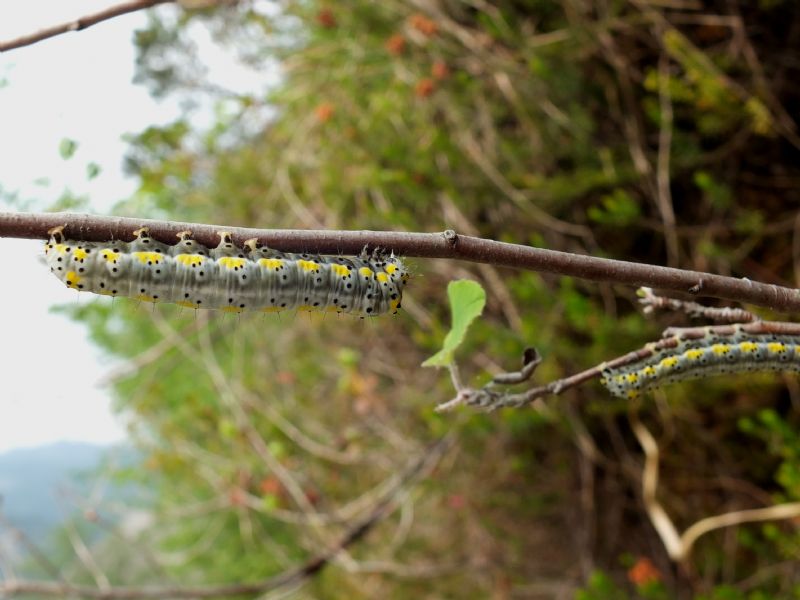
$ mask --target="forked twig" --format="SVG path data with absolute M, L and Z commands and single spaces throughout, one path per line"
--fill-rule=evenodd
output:
M 615 369 L 646 359 L 662 350 L 675 347 L 683 341 L 702 338 L 709 334 L 724 337 L 734 335 L 737 331 L 757 335 L 765 335 L 770 334 L 792 336 L 800 336 L 800 323 L 768 321 L 754 321 L 749 323 L 687 328 L 669 328 L 664 331 L 662 339 L 648 344 L 643 347 L 570 376 L 518 393 L 513 393 L 497 388 L 498 384 L 521 383 L 530 378 L 541 359 L 534 348 L 525 351 L 536 355 L 531 363 L 526 363 L 521 371 L 497 376 L 488 384 L 482 388 L 456 387 L 456 397 L 437 406 L 436 410 L 441 412 L 448 411 L 463 405 L 491 411 L 501 408 L 518 408 L 531 403 L 535 400 L 552 395 L 558 395 L 567 390 L 578 386 L 594 378 L 599 378 L 606 369 Z

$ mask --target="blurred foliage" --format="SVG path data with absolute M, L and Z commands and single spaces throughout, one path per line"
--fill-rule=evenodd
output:
M 249 2 L 191 11 L 160 8 L 136 35 L 138 79 L 158 95 L 175 95 L 185 101 L 185 118 L 132 135 L 126 167 L 139 181 L 139 190 L 115 214 L 251 226 L 456 231 L 547 248 L 697 269 L 789 285 L 794 280 L 800 157 L 795 125 L 800 16 L 792 0 L 685 2 L 503 0 L 494 3 L 290 0 L 281 3 Z M 683 318 L 667 314 L 648 320 L 636 311 L 634 290 L 489 266 L 415 260 L 402 316 L 364 321 L 341 318 L 196 315 L 171 307 L 147 308 L 103 301 L 71 308 L 109 353 L 130 360 L 130 369 L 114 380 L 118 409 L 126 415 L 145 462 L 123 474 L 152 492 L 151 523 L 137 537 L 166 566 L 141 577 L 149 583 L 174 579 L 187 583 L 253 581 L 285 570 L 331 541 L 369 507 L 389 480 L 431 440 L 455 430 L 458 447 L 403 500 L 402 508 L 298 595 L 323 598 L 490 597 L 662 598 L 757 599 L 798 597 L 797 522 L 749 525 L 712 533 L 699 540 L 689 565 L 672 565 L 640 502 L 641 452 L 625 418 L 629 408 L 592 384 L 526 410 L 439 416 L 432 408 L 454 394 L 447 375 L 418 366 L 441 345 L 450 323 L 444 287 L 452 278 L 476 278 L 488 292 L 485 310 L 460 349 L 462 374 L 476 386 L 501 369 L 514 370 L 525 347 L 534 344 L 546 359 L 535 374 L 539 383 L 564 376 L 638 347 Z M 796 497 L 800 476 L 796 382 L 770 374 L 685 383 L 639 408 L 662 447 L 659 497 L 681 529 L 706 516 Z M 271 81 L 260 94 L 225 88 L 208 75 L 193 40 L 202 31 L 239 61 Z M 668 168 L 679 255 L 667 256 L 658 173 Z M 194 119 L 200 97 L 214 107 L 212 124 Z M 107 565 L 115 582 L 135 576 Z
M 67 138 L 63 138 L 59 144 L 59 153 L 62 159 L 68 160 L 73 157 L 74 154 L 78 147 L 78 143 L 71 139 Z

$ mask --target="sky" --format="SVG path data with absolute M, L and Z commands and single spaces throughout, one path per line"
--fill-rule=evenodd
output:
M 0 90 L 0 187 L 31 203 L 31 210 L 42 210 L 65 190 L 89 196 L 92 210 L 102 212 L 134 190 L 135 182 L 124 177 L 121 166 L 125 145 L 120 136 L 175 116 L 175 109 L 153 101 L 144 88 L 132 84 L 134 57 L 132 31 L 145 23 L 145 15 L 133 13 L 79 32 L 67 34 L 27 47 L 0 54 L 0 78 L 7 82 Z M 5 341 L 0 357 L 0 452 L 63 440 L 109 443 L 124 439 L 124 425 L 110 413 L 110 392 L 96 384 L 113 365 L 89 342 L 85 328 L 61 315 L 50 312 L 51 306 L 84 300 L 49 274 L 41 259 L 42 242 L 0 238 L 0 266 L 5 294 L 0 295 L 0 330 Z M 4 40 L 102 9 L 110 3 L 93 0 L 6 0 L 0 3 L 0 39 Z M 59 142 L 66 137 L 79 143 L 74 157 L 66 162 L 59 154 Z M 87 181 L 86 164 L 96 162 L 102 170 L 94 180 Z
M 169 122 L 179 114 L 177 102 L 152 100 L 144 87 L 133 84 L 134 64 L 133 31 L 147 22 L 144 13 L 131 13 L 78 32 L 61 35 L 30 46 L 0 54 L 0 116 L 0 189 L 30 203 L 28 210 L 43 210 L 66 190 L 90 198 L 90 212 L 107 213 L 115 202 L 128 196 L 135 190 L 135 181 L 122 174 L 122 161 L 126 148 L 122 135 L 139 131 L 150 125 Z M 110 390 L 99 387 L 97 382 L 115 365 L 88 341 L 85 327 L 49 310 L 59 304 L 89 301 L 51 276 L 42 261 L 42 242 L 0 238 L 0 331 L 4 342 L 0 357 L 0 452 L 63 440 L 109 443 L 124 439 L 124 425 L 110 413 Z M 118 0 L 4 0 L 0 2 L 0 40 L 6 40 L 106 8 Z M 226 84 L 242 89 L 246 75 L 231 67 L 230 61 L 208 43 L 200 49 L 211 70 L 227 75 Z M 59 142 L 68 137 L 79 144 L 73 157 L 66 161 L 59 155 Z M 98 163 L 101 173 L 91 181 L 87 177 L 87 164 Z M 175 6 L 163 6 L 154 10 L 175 11 Z M 10 209 L 0 201 L 0 211 Z

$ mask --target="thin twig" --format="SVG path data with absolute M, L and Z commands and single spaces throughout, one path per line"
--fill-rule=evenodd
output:
M 714 321 L 728 323 L 743 323 L 756 321 L 758 317 L 752 313 L 743 309 L 730 307 L 713 307 L 705 306 L 695 302 L 679 300 L 658 295 L 650 287 L 642 287 L 636 292 L 640 297 L 638 302 L 644 306 L 643 313 L 650 315 L 657 309 L 664 309 L 683 312 L 692 317 L 708 319 Z
M 800 311 L 800 290 L 705 273 L 562 252 L 456 234 L 452 232 L 419 233 L 366 231 L 274 230 L 207 225 L 191 223 L 60 213 L 37 214 L 25 213 L 0 213 L 0 237 L 48 239 L 47 230 L 64 224 L 67 238 L 90 241 L 133 240 L 133 230 L 146 226 L 154 238 L 165 243 L 175 243 L 177 232 L 191 230 L 195 239 L 206 246 L 216 246 L 219 241 L 218 230 L 230 231 L 238 244 L 252 237 L 278 250 L 327 254 L 358 254 L 364 247 L 389 249 L 402 256 L 457 259 L 576 277 L 596 281 L 695 293 L 699 297 L 712 297 L 754 304 L 785 312 Z
M 49 576 L 55 579 L 62 580 L 62 576 L 59 569 L 47 556 L 31 538 L 21 529 L 12 524 L 0 510 L 0 527 L 7 529 L 12 536 L 23 544 L 29 553 L 34 559 Z
M 673 112 L 671 96 L 669 88 L 669 57 L 662 52 L 658 65 L 658 80 L 660 124 L 656 174 L 656 196 L 657 204 L 664 226 L 665 241 L 670 265 L 678 265 L 679 257 L 679 247 L 678 238 L 675 227 L 676 221 L 671 192 L 670 161 L 671 156 L 673 125 Z
M 68 521 L 65 529 L 70 542 L 76 555 L 80 561 L 94 580 L 99 590 L 105 592 L 110 591 L 111 587 L 110 581 L 99 565 L 81 537 L 74 524 Z
M 761 508 L 730 512 L 705 518 L 695 523 L 685 530 L 681 537 L 684 556 L 688 556 L 694 544 L 700 536 L 720 528 L 747 523 L 777 520 L 793 519 L 800 516 L 800 502 L 779 504 Z
M 636 415 L 632 414 L 630 418 L 631 427 L 645 455 L 645 462 L 642 473 L 642 493 L 645 509 L 652 524 L 665 547 L 670 558 L 677 560 L 685 556 L 681 537 L 669 516 L 657 498 L 657 493 L 659 473 L 659 458 L 660 454 L 657 442 L 650 432 L 641 422 Z
M 133 376 L 145 367 L 157 361 L 172 350 L 176 345 L 175 340 L 179 337 L 186 340 L 198 331 L 199 321 L 195 319 L 182 327 L 170 336 L 166 335 L 157 343 L 152 345 L 144 351 L 103 375 L 97 383 L 98 387 L 110 386 L 120 381 Z
M 161 4 L 174 2 L 174 0 L 132 0 L 132 1 L 119 4 L 93 14 L 88 15 L 26 35 L 0 43 L 0 53 L 10 50 L 34 44 L 43 40 L 66 33 L 83 30 L 106 20 Z

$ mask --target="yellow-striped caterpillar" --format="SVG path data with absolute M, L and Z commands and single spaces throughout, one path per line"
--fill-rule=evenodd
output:
M 737 326 L 730 335 L 707 333 L 704 337 L 689 339 L 679 339 L 674 347 L 665 348 L 637 362 L 616 368 L 604 369 L 601 381 L 612 394 L 619 397 L 631 399 L 648 390 L 678 381 L 703 378 L 721 374 L 760 371 L 789 371 L 800 372 L 800 336 L 747 333 Z
M 178 244 L 168 246 L 153 239 L 146 228 L 138 229 L 132 242 L 95 243 L 65 239 L 62 226 L 49 231 L 50 237 L 45 246 L 46 261 L 51 271 L 70 288 L 104 295 L 132 297 L 142 301 L 174 303 L 185 307 L 218 309 L 229 312 L 255 311 L 278 312 L 286 310 L 323 311 L 371 316 L 397 311 L 401 307 L 402 291 L 409 277 L 408 271 L 400 260 L 392 255 L 378 254 L 345 257 L 284 253 L 261 246 L 254 239 L 246 241 L 243 248 L 236 247 L 229 232 L 220 232 L 220 244 L 211 250 L 192 239 L 189 231 L 178 233 Z

